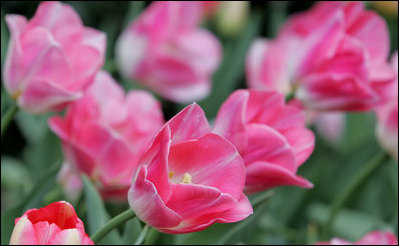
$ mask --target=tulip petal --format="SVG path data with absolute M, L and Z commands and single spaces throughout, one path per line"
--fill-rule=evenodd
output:
M 38 244 L 38 243 L 34 229 L 32 223 L 26 218 L 28 217 L 23 216 L 17 221 L 12 233 L 10 241 L 10 245 L 23 245 Z
M 277 131 L 270 127 L 265 125 L 255 124 L 247 125 L 248 145 L 246 149 L 241 153 L 247 166 L 252 164 L 251 163 L 259 161 L 264 161 L 283 167 L 288 170 L 292 172 L 296 172 L 297 166 L 296 168 L 295 157 L 293 151 L 284 136 Z
M 246 193 L 252 193 L 271 188 L 278 186 L 298 186 L 304 188 L 311 188 L 314 186 L 309 181 L 282 167 L 264 162 L 256 162 L 246 167 L 247 175 L 246 184 L 244 189 Z
M 223 104 L 219 110 L 216 120 L 214 125 L 213 132 L 222 136 L 234 144 L 238 151 L 242 151 L 247 146 L 246 127 L 245 128 L 246 118 L 247 103 L 248 101 L 249 93 L 243 90 L 240 90 L 233 93 Z
M 173 172 L 173 178 L 170 180 L 175 183 L 180 183 L 183 179 L 184 174 L 187 173 L 192 177 L 192 183 L 217 188 L 220 192 L 230 194 L 234 199 L 238 199 L 242 193 L 245 180 L 245 172 L 244 163 L 233 145 L 221 137 L 215 134 L 207 134 L 197 139 L 185 142 L 177 145 L 173 145 L 170 150 L 169 161 L 169 172 Z
M 142 166 L 138 171 L 136 176 L 130 189 L 128 193 L 128 200 L 130 206 L 139 218 L 155 228 L 159 228 L 172 227 L 177 226 L 182 220 L 182 218 L 172 210 L 167 207 L 162 199 L 158 193 L 157 189 L 153 183 L 147 179 L 148 172 L 146 166 Z
M 210 127 L 207 120 L 204 112 L 201 107 L 194 103 L 185 108 L 170 120 L 166 123 L 170 128 L 171 132 L 172 144 L 177 144 L 189 140 L 195 139 L 200 137 L 210 132 Z

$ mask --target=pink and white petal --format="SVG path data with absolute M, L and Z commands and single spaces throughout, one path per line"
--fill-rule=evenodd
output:
M 28 28 L 32 28 L 41 27 L 48 29 L 52 34 L 57 41 L 60 42 L 65 51 L 68 52 L 72 51 L 74 47 L 80 44 L 83 34 L 83 24 L 79 16 L 71 6 L 64 4 L 60 2 L 45 2 L 40 4 L 35 15 L 29 23 Z
M 105 53 L 107 44 L 107 38 L 105 33 L 89 27 L 85 27 L 83 33 L 83 37 L 82 44 L 85 45 L 89 46 L 96 49 L 101 55 L 103 58 Z
M 6 22 L 10 31 L 11 37 L 9 43 L 8 49 L 3 72 L 4 84 L 8 92 L 12 95 L 17 94 L 22 88 L 21 84 L 23 78 L 20 69 L 23 64 L 22 57 L 23 50 L 20 42 L 20 38 L 21 34 L 24 30 L 27 24 L 27 20 L 24 16 L 11 14 L 5 16 Z
M 342 38 L 343 38 L 345 25 L 344 20 L 344 16 L 342 12 L 338 11 L 320 28 L 315 31 L 305 39 L 300 42 L 299 41 L 300 49 L 297 45 L 298 54 L 293 57 L 294 58 L 292 62 L 293 72 L 295 74 L 294 78 L 301 78 L 306 75 L 310 73 L 321 64 L 324 60 L 332 57 L 335 53 Z
M 43 113 L 49 110 L 53 110 L 61 104 L 71 102 L 79 98 L 82 95 L 79 93 L 72 93 L 65 90 L 54 84 L 44 80 L 33 80 L 25 89 L 24 93 L 18 98 L 18 105 L 22 108 L 28 112 L 33 113 Z
M 262 91 L 248 90 L 250 94 L 246 111 L 246 124 L 254 123 L 258 123 L 262 124 L 273 125 L 274 122 L 280 118 L 275 117 L 283 110 L 285 98 L 282 94 L 276 91 Z
M 247 174 L 245 187 L 244 188 L 245 193 L 249 194 L 272 188 L 279 186 L 298 186 L 304 188 L 311 188 L 314 186 L 309 181 L 282 167 L 275 165 L 271 163 L 263 162 L 257 162 L 246 167 Z
M 221 213 L 219 212 L 212 214 L 206 214 L 195 218 L 195 221 L 184 221 L 176 228 L 172 228 L 170 229 L 168 228 L 161 230 L 167 233 L 175 234 L 180 233 L 188 233 L 193 232 L 200 231 L 208 227 L 217 222 L 222 223 L 232 223 L 240 221 L 246 218 L 253 213 L 252 207 L 247 197 L 242 194 L 239 200 L 235 202 L 234 206 L 227 210 Z
M 194 103 L 185 108 L 165 124 L 170 127 L 172 143 L 172 145 L 178 144 L 189 140 L 193 140 L 198 138 L 210 132 L 210 127 L 204 112 L 198 104 Z
M 255 124 L 251 124 L 247 126 L 247 130 L 248 144 L 246 149 L 241 152 L 246 166 L 250 165 L 255 162 L 265 161 L 266 162 L 283 167 L 288 170 L 295 173 L 297 168 L 295 156 L 291 147 L 289 143 L 283 135 L 274 129 L 270 127 L 265 125 Z
M 325 139 L 332 144 L 338 144 L 344 135 L 345 125 L 345 114 L 341 112 L 323 112 L 318 115 L 315 122 L 315 126 L 319 134 Z
M 220 63 L 222 55 L 222 49 L 220 44 L 217 38 L 213 34 L 208 31 L 199 29 L 201 30 L 195 30 L 183 35 L 178 35 L 175 40 L 177 48 L 177 50 L 174 50 L 174 55 L 183 57 L 194 66 L 199 73 L 206 74 L 210 74 L 217 69 Z
M 158 228 L 167 228 L 174 227 L 180 224 L 182 220 L 180 216 L 166 206 L 164 202 L 158 193 L 157 189 L 153 183 L 147 179 L 147 166 L 142 166 L 138 171 L 136 176 L 133 181 L 132 185 L 128 193 L 128 200 L 130 206 L 137 216 L 139 218 L 151 226 Z
M 371 11 L 364 11 L 350 27 L 347 31 L 348 34 L 360 40 L 368 51 L 371 59 L 371 64 L 383 62 L 388 58 L 390 42 L 388 28 L 383 18 L 377 14 Z
M 173 172 L 172 182 L 177 183 L 182 182 L 185 173 L 191 175 L 191 183 L 217 188 L 220 192 L 230 194 L 234 199 L 238 199 L 242 193 L 245 180 L 245 167 L 242 159 L 232 144 L 216 134 L 209 133 L 195 140 L 185 142 L 172 146 L 170 150 L 169 161 L 169 172 Z
M 10 241 L 10 245 L 34 245 L 39 243 L 37 240 L 35 232 L 32 223 L 30 222 L 26 216 L 22 216 L 21 218 L 17 219 L 12 233 Z
M 314 149 L 315 145 L 315 138 L 314 133 L 303 125 L 304 126 L 298 127 L 293 127 L 280 132 L 285 136 L 285 137 L 291 147 L 296 159 L 296 166 L 298 167 L 304 163 L 309 157 L 312 153 Z
M 168 157 L 170 149 L 171 141 L 171 131 L 169 125 L 166 124 L 160 131 L 154 139 L 151 145 L 141 157 L 138 164 L 138 168 L 143 166 L 147 166 L 146 171 L 146 179 L 154 185 L 160 198 L 166 203 L 169 199 L 171 195 L 171 190 L 169 182 Z
M 55 245 L 94 245 L 93 241 L 83 232 L 76 229 L 66 229 L 68 230 L 63 230 L 57 233 L 54 233 L 50 238 L 49 236 L 48 244 Z
M 301 85 L 296 93 L 296 97 L 300 100 L 307 106 L 313 109 L 320 110 L 337 110 L 360 111 L 368 110 L 374 106 L 378 102 L 379 98 L 369 85 L 355 77 L 342 75 L 320 74 L 314 74 L 303 79 Z
M 240 90 L 233 93 L 223 104 L 219 110 L 216 119 L 212 132 L 213 132 L 222 136 L 228 140 L 233 143 L 239 152 L 243 151 L 247 145 L 246 126 L 246 117 L 247 103 L 249 99 L 249 92 L 244 90 Z

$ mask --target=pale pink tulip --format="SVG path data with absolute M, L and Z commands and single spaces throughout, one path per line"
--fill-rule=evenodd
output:
M 395 83 L 391 90 L 391 96 L 389 101 L 376 109 L 378 119 L 378 123 L 376 132 L 380 143 L 383 147 L 387 151 L 398 161 L 398 79 L 397 77 Z M 392 58 L 392 66 L 398 73 L 398 52 L 396 51 Z
M 270 91 L 238 90 L 231 95 L 224 103 L 218 112 L 213 131 L 231 141 L 235 146 L 244 160 L 246 168 L 246 176 L 245 191 L 249 193 L 257 192 L 277 186 L 288 185 L 299 186 L 305 188 L 310 188 L 314 186 L 308 181 L 296 174 L 298 167 L 304 163 L 311 154 L 314 148 L 314 134 L 306 128 L 305 123 L 304 112 L 296 107 L 285 105 L 284 99 L 283 95 L 275 91 Z
M 128 194 L 129 204 L 137 216 L 144 222 L 160 231 L 173 234 L 193 232 L 202 230 L 216 222 L 223 223 L 237 222 L 244 219 L 252 213 L 252 208 L 247 198 L 243 193 L 245 178 L 245 167 L 242 159 L 232 144 L 220 136 L 210 132 L 210 128 L 203 111 L 197 104 L 191 104 L 167 123 L 158 134 L 139 162 L 139 167 Z
M 202 16 L 202 9 L 201 2 L 188 2 L 160 1 L 153 3 L 134 21 L 128 27 L 121 35 L 116 46 L 116 57 L 122 74 L 151 89 L 167 99 L 177 102 L 190 102 L 204 98 L 210 93 L 211 85 L 211 76 L 218 66 L 221 59 L 221 47 L 217 39 L 209 32 L 199 27 Z
M 13 14 L 5 16 L 11 35 L 3 75 L 5 87 L 12 97 L 16 99 L 19 106 L 30 113 L 41 113 L 63 109 L 67 103 L 75 100 L 82 96 L 82 91 L 89 85 L 103 64 L 106 44 L 106 38 L 104 33 L 84 26 L 79 16 L 70 6 L 57 2 L 43 2 L 39 6 L 34 17 L 29 21 L 23 16 Z
M 386 231 L 372 231 L 366 235 L 361 239 L 355 242 L 351 242 L 343 239 L 338 238 L 334 238 L 330 241 L 326 242 L 320 242 L 315 244 L 318 245 L 397 245 L 398 243 L 397 237 L 392 232 Z
M 15 226 L 10 241 L 10 245 L 95 245 L 85 232 L 85 231 L 83 222 L 78 218 L 72 205 L 64 201 L 60 201 L 39 209 L 31 209 L 25 212 L 22 217 L 15 219 Z
M 71 189 L 70 193 L 75 194 L 80 185 L 73 176 L 73 173 L 85 173 L 93 180 L 105 198 L 120 198 L 126 200 L 127 191 L 130 186 L 132 176 L 136 168 L 138 159 L 143 153 L 152 139 L 162 126 L 164 122 L 160 104 L 148 93 L 144 91 L 132 91 L 125 96 L 123 89 L 105 72 L 99 72 L 92 86 L 88 88 L 87 92 L 83 97 L 72 104 L 66 114 L 65 118 L 57 117 L 51 118 L 49 122 L 50 128 L 61 138 L 66 161 L 63 165 L 69 165 L 66 169 L 65 173 L 60 175 L 61 182 Z
M 395 77 L 395 73 L 387 62 L 389 47 L 389 34 L 385 20 L 372 11 L 365 10 L 363 2 L 320 2 L 308 11 L 294 15 L 284 24 L 275 40 L 257 40 L 252 46 L 247 59 L 247 72 L 249 88 L 277 90 L 285 94 L 292 93 L 309 108 L 316 110 L 332 110 L 355 111 L 369 110 L 373 108 L 387 100 L 387 95 Z

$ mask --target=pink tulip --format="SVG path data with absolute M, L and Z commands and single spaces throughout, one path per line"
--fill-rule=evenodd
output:
M 361 239 L 355 242 L 350 242 L 346 240 L 338 238 L 334 238 L 330 241 L 326 242 L 321 242 L 314 244 L 317 245 L 397 245 L 398 243 L 396 236 L 392 232 L 386 231 L 372 231 L 366 235 Z
M 80 99 L 71 105 L 67 112 L 65 118 L 57 117 L 51 118 L 49 122 L 50 128 L 61 138 L 66 161 L 63 165 L 69 165 L 60 176 L 61 182 L 70 187 L 69 193 L 75 194 L 80 185 L 72 173 L 85 173 L 93 180 L 105 198 L 120 198 L 126 200 L 126 195 L 139 158 L 143 153 L 152 139 L 162 126 L 164 122 L 160 104 L 148 93 L 144 91 L 132 91 L 126 96 L 123 90 L 107 72 L 99 72 L 92 86 L 88 88 L 87 93 Z
M 211 85 L 211 76 L 218 66 L 221 59 L 221 47 L 217 39 L 209 32 L 198 27 L 202 17 L 202 9 L 201 2 L 158 1 L 151 4 L 122 34 L 117 43 L 116 50 L 117 60 L 122 73 L 126 76 L 151 89 L 167 99 L 177 102 L 190 102 L 204 98 L 210 93 Z
M 89 85 L 103 64 L 106 44 L 106 38 L 104 33 L 84 26 L 79 16 L 70 6 L 57 2 L 43 2 L 39 6 L 35 16 L 28 22 L 24 16 L 16 15 L 6 15 L 6 21 L 10 30 L 11 36 L 3 74 L 5 89 L 16 99 L 19 106 L 30 113 L 41 113 L 63 109 L 68 103 L 77 99 L 82 95 L 82 91 Z
M 262 91 L 244 90 L 238 90 L 231 95 L 223 104 L 218 113 L 214 127 L 213 132 L 222 136 L 234 144 L 244 160 L 246 168 L 246 176 L 245 191 L 249 193 L 257 192 L 277 186 L 288 185 L 299 186 L 305 188 L 310 188 L 314 186 L 308 181 L 296 174 L 298 167 L 306 161 L 313 151 L 315 139 L 313 133 L 305 127 L 305 120 L 303 111 L 296 107 L 285 105 L 284 98 L 280 93 L 273 91 L 266 92 Z
M 242 159 L 232 144 L 221 137 L 210 132 L 210 128 L 203 111 L 197 104 L 191 104 L 173 118 L 163 127 L 139 162 L 139 167 L 128 194 L 129 205 L 140 219 L 151 226 L 163 232 L 173 234 L 193 232 L 203 230 L 216 222 L 223 223 L 237 222 L 244 219 L 252 213 L 252 208 L 247 198 L 243 193 L 245 178 L 245 168 Z
M 395 73 L 387 62 L 389 47 L 389 34 L 385 21 L 374 12 L 365 10 L 363 2 L 321 2 L 316 4 L 314 8 L 303 13 L 296 14 L 285 23 L 275 40 L 257 40 L 250 50 L 247 61 L 247 71 L 249 88 L 276 90 L 286 94 L 292 93 L 309 108 L 316 110 L 333 110 L 356 111 L 369 110 L 387 100 L 387 95 L 395 77 Z
M 391 90 L 391 96 L 389 101 L 376 109 L 378 119 L 377 132 L 377 136 L 382 146 L 398 161 L 398 78 L 396 77 L 395 83 Z M 392 66 L 398 73 L 398 53 L 396 52 L 392 58 Z
M 25 212 L 22 217 L 15 219 L 15 226 L 10 241 L 10 245 L 90 245 L 95 245 L 85 232 L 85 231 L 83 222 L 78 218 L 72 205 L 64 201 L 60 201 L 39 209 L 31 209 Z

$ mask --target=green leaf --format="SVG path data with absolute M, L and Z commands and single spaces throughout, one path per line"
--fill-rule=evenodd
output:
M 55 175 L 58 171 L 60 166 L 60 162 L 56 163 L 58 164 L 54 164 L 47 169 L 46 172 L 41 175 L 40 176 L 35 183 L 30 192 L 27 196 L 23 198 L 21 202 L 14 207 L 9 208 L 2 212 L 1 217 L 1 244 L 8 244 L 14 225 L 14 220 L 22 215 L 27 209 L 40 207 L 42 199 L 46 191 L 46 189 L 50 189 L 52 186 L 48 184 L 55 181 L 54 180 Z
M 367 233 L 373 230 L 380 229 L 392 229 L 387 223 L 367 213 L 360 212 L 359 210 L 345 209 L 341 209 L 333 226 L 331 236 L 344 238 L 351 241 L 355 241 L 362 237 Z M 322 225 L 324 225 L 326 221 L 329 214 L 329 207 L 323 204 L 319 203 L 312 203 L 308 208 L 306 212 L 307 216 L 312 220 Z
M 17 124 L 23 135 L 29 143 L 33 144 L 37 143 L 43 139 L 49 131 L 47 124 L 48 118 L 53 114 L 37 115 L 30 114 L 28 113 L 23 111 L 19 111 L 15 118 Z
M 5 59 L 8 42 L 8 29 L 5 24 L 4 17 L 4 13 L 2 9 L 1 12 L 1 67 L 3 68 L 4 61 Z
M 101 227 L 105 225 L 110 218 L 106 210 L 100 195 L 89 179 L 85 175 L 81 175 L 84 183 L 84 189 L 85 199 L 87 204 L 88 234 L 92 235 L 93 234 L 98 231 Z M 101 240 L 100 244 L 119 244 L 117 245 L 124 244 L 118 232 L 114 230 Z

